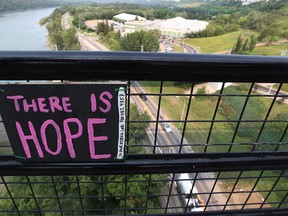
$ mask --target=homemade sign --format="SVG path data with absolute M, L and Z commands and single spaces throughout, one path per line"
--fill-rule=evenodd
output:
M 125 133 L 125 85 L 115 84 L 43 84 L 39 85 L 33 84 L 24 84 L 20 85 L 0 85 L 0 113 L 16 158 L 23 162 L 95 162 L 116 160 L 124 158 Z

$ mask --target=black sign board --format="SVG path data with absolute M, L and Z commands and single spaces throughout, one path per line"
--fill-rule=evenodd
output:
M 125 85 L 117 84 L 59 84 L 40 84 L 0 85 L 0 113 L 16 158 L 23 162 L 95 162 L 116 160 L 124 158 L 125 128 Z

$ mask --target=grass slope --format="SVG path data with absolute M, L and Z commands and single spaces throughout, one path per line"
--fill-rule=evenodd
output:
M 186 43 L 194 47 L 200 47 L 200 52 L 205 54 L 212 53 L 220 52 L 222 51 L 231 49 L 236 41 L 240 33 L 244 33 L 241 31 L 235 31 L 237 32 L 228 33 L 224 35 L 212 37 L 202 38 L 185 39 L 185 43 Z

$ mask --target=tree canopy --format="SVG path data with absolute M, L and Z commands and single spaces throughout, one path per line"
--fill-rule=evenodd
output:
M 49 35 L 49 38 L 50 42 L 56 46 L 58 50 L 80 50 L 81 47 L 78 41 L 76 34 L 76 30 L 73 28 L 67 30 L 63 30 L 62 27 L 61 23 L 62 15 L 63 15 L 65 11 L 63 11 L 60 9 L 56 9 L 49 17 L 46 22 L 47 23 L 46 27 L 48 31 Z
M 14 201 L 18 209 L 23 211 L 21 215 L 38 216 L 40 210 L 45 210 L 45 215 L 53 215 L 57 214 L 54 210 L 62 210 L 64 216 L 76 215 L 121 214 L 124 208 L 126 213 L 131 214 L 136 213 L 141 214 L 145 213 L 145 207 L 156 209 L 160 207 L 159 201 L 157 196 L 153 196 L 153 194 L 159 194 L 167 180 L 167 175 L 153 175 L 136 174 L 132 175 L 101 175 L 79 176 L 26 176 L 6 177 L 6 182 L 17 182 L 14 184 L 8 184 L 13 197 L 19 197 Z M 143 139 L 146 133 L 145 130 L 147 128 L 149 117 L 146 112 L 141 113 L 138 111 L 137 106 L 132 104 L 130 108 L 130 116 L 131 120 L 140 120 L 145 122 L 136 123 L 132 123 L 129 132 L 131 143 L 135 145 Z M 13 202 L 9 197 L 9 192 L 3 189 L 1 195 L 3 199 L 0 203 L 0 209 L 9 210 L 16 210 Z M 141 148 L 131 148 L 130 154 L 135 153 L 140 153 L 145 150 L 142 146 Z M 7 212 L 6 216 L 14 215 L 14 212 Z
M 157 36 L 151 32 L 147 32 L 142 30 L 141 31 L 137 31 L 133 33 L 128 34 L 123 38 L 120 41 L 120 45 L 122 50 L 129 51 L 138 51 L 153 52 L 157 52 L 159 49 L 159 44 Z
M 12 0 L 6 1 L 2 0 L 4 1 L 0 1 L 0 11 L 11 10 L 27 9 L 45 7 L 53 7 L 58 6 L 62 3 L 61 2 L 60 0 L 45 0 L 47 1 L 39 0 Z

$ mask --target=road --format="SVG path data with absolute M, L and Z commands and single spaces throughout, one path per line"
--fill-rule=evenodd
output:
M 172 127 L 172 132 L 168 133 L 164 130 L 160 122 L 158 125 L 157 136 L 155 139 L 156 123 L 151 123 L 148 130 L 147 130 L 150 141 L 153 145 L 156 139 L 155 154 L 168 153 L 175 154 L 184 153 L 194 153 L 190 146 L 183 146 L 180 153 L 179 150 L 180 150 L 178 145 L 181 143 L 181 135 L 177 129 L 170 123 L 171 129 Z M 226 202 L 226 198 L 222 195 L 215 192 L 221 192 L 219 185 L 220 181 L 215 183 L 215 177 L 214 173 L 198 173 L 197 177 L 194 173 L 190 173 L 190 178 L 195 180 L 195 186 L 197 189 L 204 204 L 215 205 L 224 205 Z M 156 104 L 152 101 L 152 96 L 148 96 L 146 101 L 141 100 L 140 96 L 133 96 L 132 99 L 137 106 L 140 112 L 147 111 L 152 121 L 157 121 L 157 112 L 158 112 Z M 131 89 L 131 93 L 145 93 L 144 89 L 136 82 L 134 82 Z M 160 120 L 168 120 L 168 119 L 163 112 L 160 112 Z M 206 209 L 209 210 L 221 210 L 223 209 L 216 206 L 212 206 Z M 184 137 L 183 144 L 187 144 L 189 143 Z M 150 149 L 149 153 L 153 153 L 154 148 L 148 148 Z M 211 192 L 215 193 L 210 197 Z M 212 191 L 213 185 L 214 187 L 214 191 Z M 202 180 L 196 180 L 200 178 Z M 177 187 L 174 184 L 173 187 Z M 174 200 L 173 202 L 178 202 Z M 175 199 L 175 196 L 172 198 Z
M 148 144 L 154 143 L 156 139 L 156 144 L 160 147 L 152 147 L 148 149 L 148 152 L 151 153 L 155 152 L 156 154 L 167 153 L 175 154 L 184 153 L 194 153 L 190 146 L 183 146 L 180 151 L 179 145 L 181 142 L 181 135 L 177 129 L 177 128 L 170 124 L 173 132 L 169 133 L 165 131 L 160 123 L 158 124 L 157 137 L 154 136 L 156 129 L 156 124 L 151 123 L 147 132 L 149 140 Z M 209 201 L 209 204 L 213 205 L 213 204 L 221 202 L 221 204 L 225 204 L 226 200 L 223 196 L 218 195 L 214 195 L 209 198 L 215 179 L 214 173 L 199 173 L 195 181 L 195 186 L 200 194 L 202 192 L 201 198 L 205 204 Z M 156 105 L 151 98 L 143 102 L 138 96 L 133 96 L 132 100 L 137 106 L 140 112 L 144 112 L 145 109 L 150 116 L 152 120 L 157 120 L 157 116 L 158 111 Z M 97 43 L 93 37 L 87 37 L 78 31 L 77 32 L 77 36 L 82 48 L 89 50 L 109 50 L 99 43 Z M 170 212 L 179 212 L 181 208 L 172 208 L 181 206 L 181 202 L 178 196 L 173 196 L 169 198 L 169 203 Z M 70 15 L 66 13 L 62 19 L 62 23 L 63 29 L 67 29 L 70 24 Z M 144 91 L 138 83 L 134 82 L 131 89 L 131 93 L 140 93 Z M 196 49 L 185 44 L 185 48 L 187 52 L 198 53 Z M 160 112 L 160 118 L 159 120 L 168 119 L 164 112 Z M 171 190 L 172 188 L 172 194 L 177 194 L 176 185 L 177 184 L 173 184 Z M 214 188 L 214 192 L 217 191 L 217 192 L 221 191 L 217 183 Z M 206 210 L 219 210 L 219 208 L 215 207 L 211 207 Z M 196 174 L 190 173 L 190 178 L 194 179 Z M 169 187 L 164 187 L 163 191 L 169 192 Z M 187 144 L 189 143 L 184 137 L 183 144 Z M 197 181 L 197 179 L 202 179 L 201 181 Z M 163 202 L 163 199 L 160 201 Z M 182 45 L 181 43 L 178 44 Z
M 276 95 L 277 91 L 278 90 L 273 89 L 273 85 L 275 84 L 271 83 L 269 87 L 267 85 L 259 83 L 255 83 L 253 87 L 255 91 L 257 91 L 263 94 L 269 94 L 273 96 Z M 279 95 L 277 99 L 277 100 L 281 100 L 285 103 L 287 104 L 288 102 L 288 93 L 286 92 L 281 91 L 277 94 Z M 271 97 L 272 99 L 274 98 L 272 97 Z
M 62 17 L 61 23 L 62 25 L 63 30 L 67 30 L 71 28 L 70 21 L 70 16 L 69 12 L 66 12 Z
M 195 48 L 191 46 L 184 43 L 184 44 L 181 42 L 174 41 L 174 43 L 180 45 L 182 47 L 184 47 L 184 52 L 187 53 L 199 54 L 200 52 Z
M 82 50 L 97 51 L 109 51 L 109 49 L 104 46 L 100 43 L 96 41 L 96 37 L 94 37 L 86 36 L 79 31 L 78 30 L 76 34 L 78 38 L 78 40 L 82 48 Z M 67 11 L 62 17 L 61 23 L 62 25 L 63 30 L 67 30 L 71 28 L 72 27 L 70 23 L 71 16 L 70 15 Z
M 82 50 L 97 51 L 109 51 L 109 49 L 104 46 L 100 43 L 95 40 L 95 37 L 88 37 L 83 35 L 83 34 L 78 31 L 77 30 L 77 35 L 79 43 L 81 44 Z

